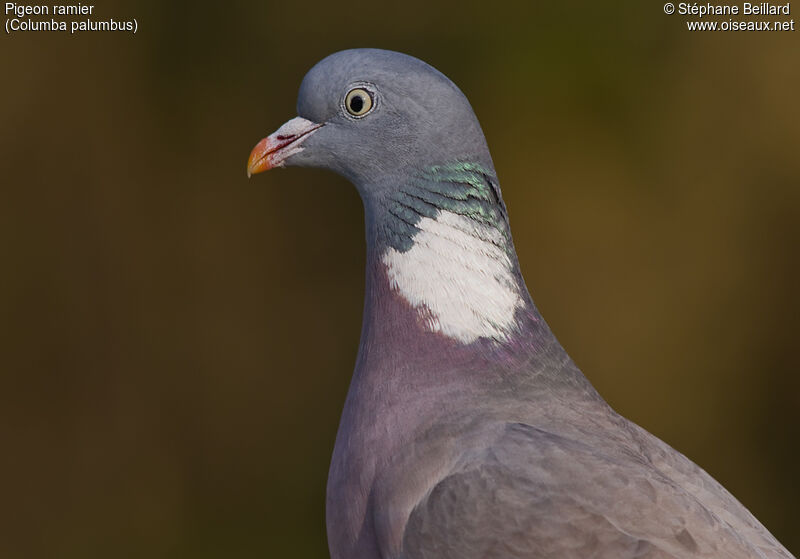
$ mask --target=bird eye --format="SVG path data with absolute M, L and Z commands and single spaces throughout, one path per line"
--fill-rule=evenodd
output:
M 345 107 L 349 114 L 355 117 L 361 117 L 367 114 L 373 107 L 373 100 L 371 95 L 365 88 L 356 88 L 349 91 L 346 96 L 344 102 Z

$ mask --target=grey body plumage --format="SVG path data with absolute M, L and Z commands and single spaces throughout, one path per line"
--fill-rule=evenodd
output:
M 251 173 L 282 164 L 328 168 L 352 180 L 364 200 L 368 255 L 364 320 L 358 358 L 338 433 L 328 481 L 327 516 L 329 546 L 333 559 L 724 557 L 790 558 L 789 552 L 725 489 L 686 457 L 613 411 L 596 392 L 556 340 L 530 298 L 517 264 L 506 213 L 488 147 L 467 99 L 447 77 L 417 59 L 389 51 L 359 49 L 339 52 L 321 61 L 304 78 L 297 101 L 299 117 L 259 144 L 250 159 Z M 370 96 L 348 109 L 347 93 L 357 90 Z

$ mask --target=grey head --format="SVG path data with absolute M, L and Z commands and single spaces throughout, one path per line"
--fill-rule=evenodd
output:
M 453 161 L 471 161 L 491 169 L 492 164 L 482 131 L 467 99 L 454 83 L 433 67 L 411 56 L 379 49 L 352 49 L 335 53 L 318 62 L 306 75 L 299 90 L 297 112 L 302 121 L 293 119 L 254 149 L 249 164 L 249 172 L 254 173 L 278 166 L 304 166 L 331 169 L 352 181 L 365 198 L 413 170 Z

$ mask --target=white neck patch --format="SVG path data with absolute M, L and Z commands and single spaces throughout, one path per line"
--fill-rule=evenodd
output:
M 413 238 L 414 245 L 404 253 L 390 247 L 383 255 L 382 261 L 386 267 L 391 286 L 419 312 L 424 313 L 427 328 L 464 343 L 470 343 L 482 337 L 505 340 L 516 325 L 515 311 L 524 305 L 513 272 L 513 265 L 506 252 L 496 244 L 506 242 L 498 230 L 452 212 L 440 211 L 435 219 L 424 217 L 415 226 L 421 230 Z

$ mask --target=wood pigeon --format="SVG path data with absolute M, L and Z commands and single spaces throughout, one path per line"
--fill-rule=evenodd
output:
M 362 332 L 357 361 L 338 430 L 327 486 L 327 532 L 332 559 L 735 558 L 788 558 L 793 557 L 743 505 L 695 463 L 609 407 L 565 352 L 534 305 L 520 272 L 505 207 L 487 143 L 467 98 L 446 76 L 417 58 L 385 50 L 357 49 L 333 53 L 307 72 L 298 94 L 297 115 L 255 146 L 248 162 L 248 175 L 284 165 L 331 169 L 354 183 L 364 203 L 367 241 L 366 290 Z

